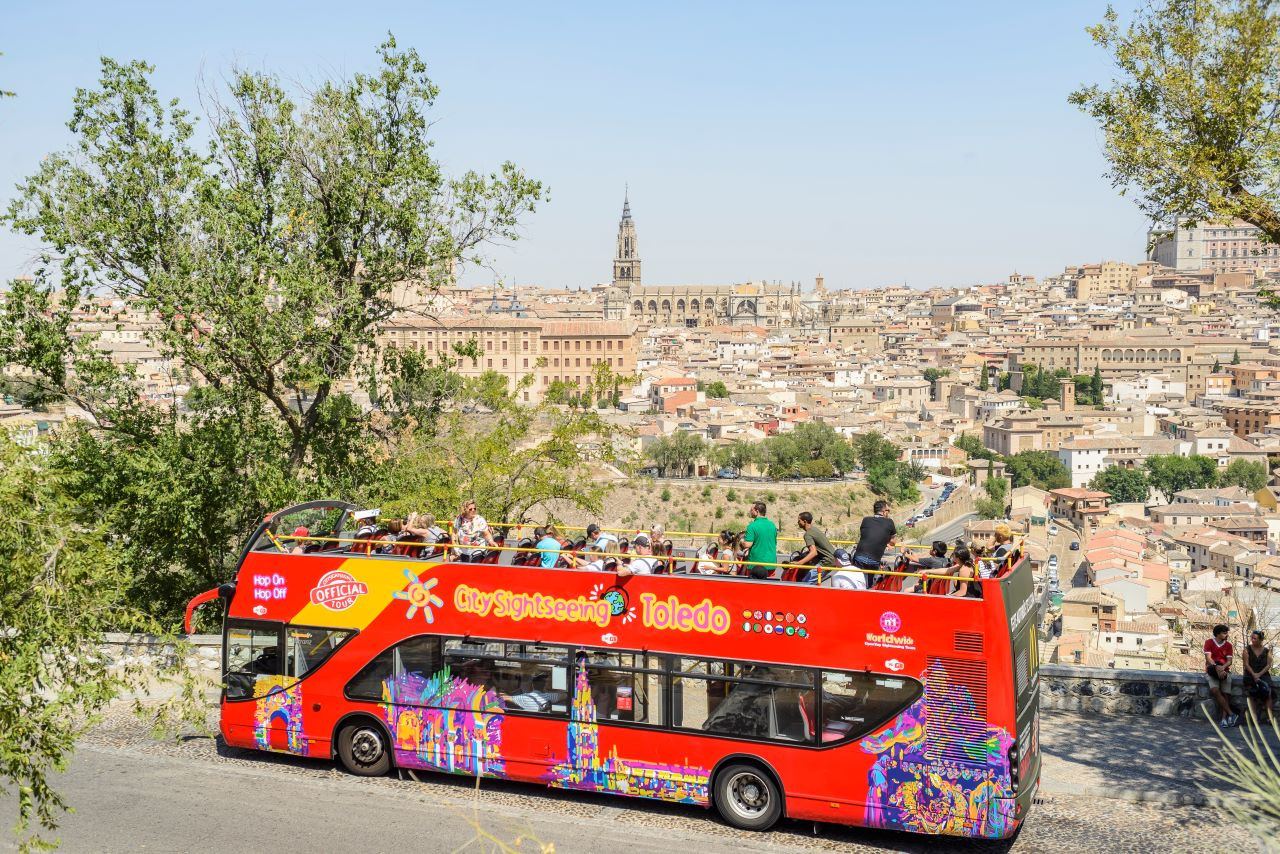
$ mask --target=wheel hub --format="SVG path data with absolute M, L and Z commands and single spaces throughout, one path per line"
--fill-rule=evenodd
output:
M 375 762 L 381 757 L 382 749 L 381 738 L 375 733 L 367 729 L 361 729 L 354 735 L 352 742 L 352 754 L 355 759 L 363 764 L 371 764 Z

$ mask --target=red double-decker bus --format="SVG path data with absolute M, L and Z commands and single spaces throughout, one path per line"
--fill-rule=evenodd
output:
M 1035 598 L 1027 561 L 982 584 L 983 598 L 829 589 L 808 585 L 694 576 L 633 576 L 351 553 L 350 504 L 315 501 L 272 515 L 246 545 L 234 582 L 194 599 L 187 612 L 218 595 L 225 599 L 221 732 L 230 745 L 337 759 L 354 775 L 382 775 L 394 767 L 451 772 L 711 806 L 736 827 L 765 830 L 782 817 L 984 838 L 1011 837 L 1028 813 L 1039 779 Z M 299 551 L 287 538 L 300 525 L 334 532 Z

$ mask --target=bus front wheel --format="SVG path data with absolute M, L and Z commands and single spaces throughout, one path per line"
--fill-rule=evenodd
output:
M 767 830 L 780 818 L 782 810 L 782 793 L 769 774 L 757 766 L 749 764 L 734 764 L 725 768 L 717 775 L 714 801 L 718 811 L 725 821 L 737 828 L 760 831 Z
M 358 776 L 382 776 L 389 772 L 391 765 L 391 758 L 386 739 L 380 727 L 368 721 L 357 721 L 346 726 L 341 730 L 338 740 L 338 752 L 340 760 L 347 771 Z

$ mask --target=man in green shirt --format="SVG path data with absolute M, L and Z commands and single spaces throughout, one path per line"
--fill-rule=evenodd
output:
M 742 545 L 746 552 L 745 556 L 749 575 L 755 579 L 768 579 L 774 567 L 763 565 L 777 563 L 777 527 L 767 516 L 767 507 L 763 501 L 756 501 L 751 505 L 750 512 L 752 519 L 743 536 Z

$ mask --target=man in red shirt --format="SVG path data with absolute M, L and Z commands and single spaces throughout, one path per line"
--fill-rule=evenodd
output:
M 1227 640 L 1229 629 L 1227 625 L 1219 624 L 1214 627 L 1212 637 L 1205 641 L 1204 648 L 1206 677 L 1210 691 L 1221 713 L 1220 726 L 1229 727 L 1237 725 L 1239 721 L 1238 715 L 1233 714 L 1228 699 L 1230 692 L 1230 667 L 1232 663 L 1234 650 L 1232 644 Z

